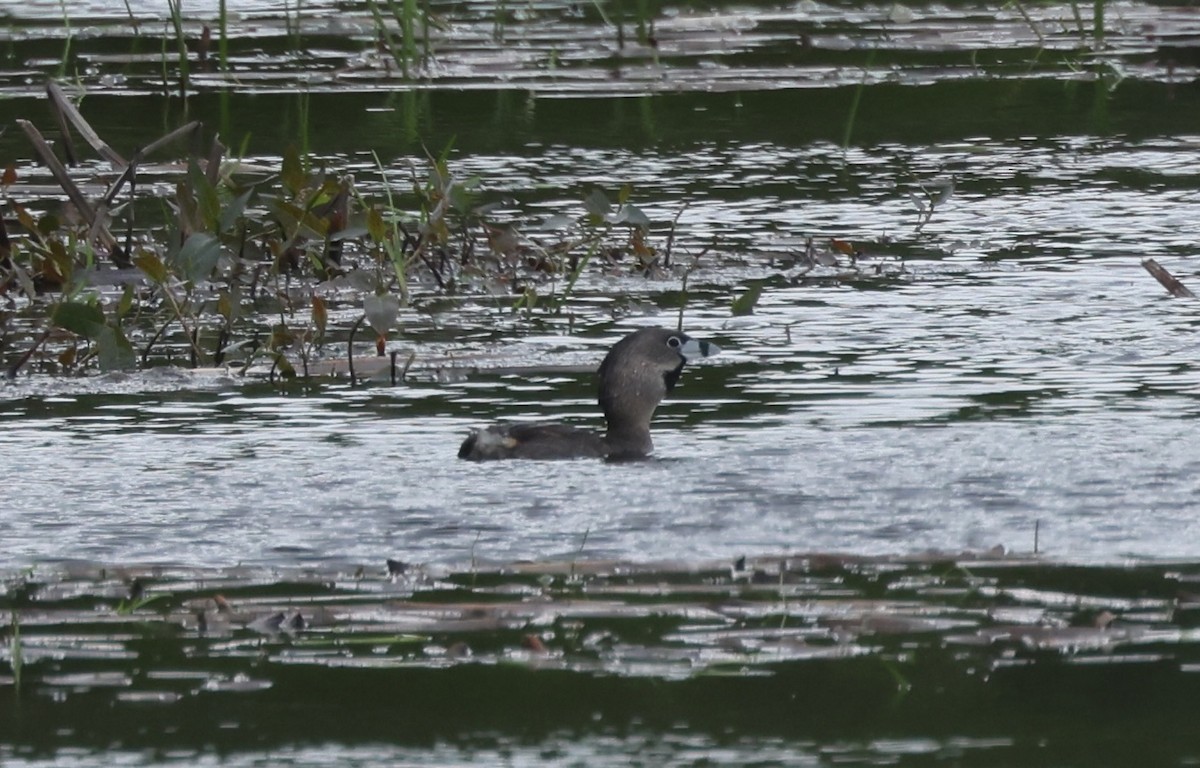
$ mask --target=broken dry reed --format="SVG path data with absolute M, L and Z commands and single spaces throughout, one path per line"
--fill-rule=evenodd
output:
M 1142 260 L 1142 265 L 1174 298 L 1195 298 L 1195 294 L 1165 268 L 1152 258 Z

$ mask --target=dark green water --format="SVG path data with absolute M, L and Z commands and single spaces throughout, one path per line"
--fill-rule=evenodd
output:
M 1091 10 L 1060 5 L 1014 8 L 802 4 L 654 5 L 656 48 L 639 44 L 630 20 L 623 52 L 593 5 L 507 4 L 498 25 L 494 3 L 437 3 L 432 62 L 406 80 L 377 48 L 370 12 L 362 4 L 304 4 L 298 30 L 273 7 L 239 7 L 231 49 L 234 77 L 194 60 L 188 98 L 179 95 L 160 8 L 134 6 L 136 34 L 124 8 L 73 8 L 69 58 L 56 2 L 0 9 L 0 165 L 15 164 L 20 179 L 0 200 L 55 211 L 59 195 L 14 120 L 29 119 L 57 141 L 41 83 L 58 74 L 100 135 L 125 155 L 191 118 L 270 168 L 291 142 L 372 190 L 409 183 L 411 164 L 451 143 L 454 173 L 480 178 L 480 198 L 536 239 L 539 220 L 580 212 L 587 193 L 629 186 L 660 238 L 675 217 L 680 258 L 705 253 L 688 277 L 687 329 L 726 351 L 688 370 L 655 419 L 655 462 L 467 466 L 453 458 L 467 427 L 500 418 L 551 418 L 598 425 L 589 370 L 626 330 L 676 321 L 684 264 L 647 279 L 618 264 L 586 272 L 563 314 L 509 312 L 509 301 L 479 292 L 446 300 L 432 283 L 418 284 L 391 346 L 415 359 L 407 384 L 271 386 L 261 378 L 171 370 L 56 378 L 47 364 L 0 386 L 0 454 L 8 482 L 0 510 L 1 620 L 20 620 L 24 679 L 16 690 L 10 629 L 0 660 L 0 764 L 11 765 L 209 764 L 892 765 L 1179 765 L 1197 760 L 1193 570 L 1200 558 L 1197 304 L 1168 297 L 1138 263 L 1152 256 L 1196 289 L 1193 255 L 1200 230 L 1200 101 L 1193 50 L 1200 28 L 1188 7 L 1129 3 L 1107 6 L 1105 44 L 1092 53 Z M 863 569 L 797 565 L 759 593 L 727 569 L 741 555 L 830 551 L 867 555 L 1034 549 L 1046 563 L 933 565 L 886 560 Z M 607 569 L 569 584 L 500 574 L 481 586 L 476 574 L 516 560 L 653 563 L 638 592 Z M 851 240 L 864 254 L 859 266 L 807 268 L 800 258 L 808 241 Z M 123 616 L 135 563 L 168 564 L 142 577 L 160 601 Z M 339 346 L 359 314 L 358 294 L 344 289 L 330 319 Z M 422 579 L 392 583 L 379 575 L 386 557 L 426 565 Z M 6 364 L 38 326 L 16 305 Z M 923 223 L 913 199 L 953 181 L 954 191 Z M 756 283 L 765 288 L 753 315 L 731 316 L 731 299 Z M 74 173 L 93 190 L 113 173 L 90 159 Z M 147 168 L 145 189 L 174 184 L 176 168 Z M 185 6 L 193 40 L 216 8 Z M 276 613 L 305 619 L 290 633 L 268 625 Z M 217 593 L 235 605 L 232 618 L 211 604 Z M 421 603 L 454 605 L 413 619 Z
M 814 555 L 748 561 L 745 568 L 694 562 L 681 572 L 669 564 L 573 563 L 516 566 L 459 572 L 421 568 L 388 578 L 381 571 L 132 568 L 106 572 L 78 566 L 54 578 L 9 575 L 8 608 L 20 607 L 28 673 L 19 694 L 9 685 L 1 704 L 5 764 L 193 763 L 310 765 L 391 763 L 596 765 L 825 764 L 969 765 L 1187 764 L 1200 750 L 1191 722 L 1196 691 L 1195 566 L 1088 568 L 987 558 L 879 560 Z M 124 613 L 133 580 L 145 604 Z

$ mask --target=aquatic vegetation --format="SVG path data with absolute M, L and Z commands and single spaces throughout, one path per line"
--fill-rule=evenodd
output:
M 367 5 L 374 23 L 376 36 L 380 43 L 391 55 L 392 61 L 399 67 L 402 77 L 406 79 L 412 77 L 414 67 L 418 64 L 418 24 L 422 30 L 420 37 L 423 49 L 421 60 L 422 67 L 428 62 L 432 54 L 430 39 L 431 20 L 427 0 L 419 8 L 417 0 L 385 0 L 388 15 L 384 14 L 379 2 L 375 0 L 368 0 Z M 398 41 L 388 22 L 388 16 L 398 30 Z
M 401 310 L 429 295 L 490 295 L 527 315 L 562 312 L 584 270 L 594 263 L 635 274 L 657 275 L 666 271 L 674 225 L 661 257 L 647 215 L 631 201 L 632 187 L 621 187 L 615 203 L 600 189 L 591 190 L 577 214 L 565 213 L 537 238 L 524 235 L 522 222 L 494 219 L 478 195 L 479 178 L 461 178 L 452 167 L 449 148 L 409 164 L 407 184 L 377 162 L 383 185 L 368 188 L 351 175 L 331 172 L 294 145 L 285 150 L 278 168 L 253 167 L 226 156 L 226 147 L 214 137 L 205 156 L 190 155 L 179 172 L 149 164 L 149 158 L 186 139 L 197 140 L 203 128 L 197 122 L 184 125 L 125 160 L 98 137 L 60 89 L 50 85 L 51 102 L 65 122 L 73 125 L 95 150 L 123 171 L 97 204 L 90 201 L 30 121 L 19 123 L 70 199 L 73 215 L 62 216 L 28 207 L 15 169 L 5 172 L 2 200 L 20 226 L 0 241 L 0 285 L 12 301 L 0 315 L 8 340 L 4 361 L 11 377 L 33 360 L 45 371 L 114 370 L 182 360 L 193 367 L 269 360 L 286 377 L 293 373 L 292 355 L 306 375 L 332 334 L 350 330 L 331 327 L 331 311 L 356 304 L 375 333 L 376 354 L 382 355 Z M 146 195 L 138 179 L 148 174 L 171 185 L 166 195 Z M 268 335 L 258 319 L 265 315 L 277 318 Z M 16 327 L 42 326 L 31 340 Z
M 735 316 L 740 316 L 752 314 L 755 306 L 761 297 L 764 287 L 761 282 L 757 282 L 747 287 L 745 291 L 736 297 L 731 304 L 731 314 Z
M 184 31 L 184 24 L 182 6 L 182 0 L 168 0 L 168 6 L 170 21 L 172 26 L 177 54 L 177 59 L 179 90 L 180 95 L 186 97 L 189 87 L 189 54 L 186 37 Z M 166 40 L 164 36 L 164 45 Z

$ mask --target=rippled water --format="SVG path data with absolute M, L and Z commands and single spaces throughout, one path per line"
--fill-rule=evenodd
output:
M 481 198 L 533 240 L 553 237 L 541 224 L 580 211 L 588 191 L 628 186 L 660 239 L 676 220 L 676 268 L 643 280 L 620 265 L 586 274 L 563 315 L 515 313 L 481 293 L 447 300 L 421 285 L 391 348 L 416 355 L 406 383 L 270 385 L 261 377 L 158 369 L 129 375 L 0 381 L 0 452 L 7 480 L 0 508 L 0 569 L 146 564 L 378 569 L 387 558 L 464 569 L 516 560 L 730 561 L 755 553 L 1037 550 L 1059 564 L 1200 558 L 1200 438 L 1193 426 L 1200 411 L 1200 303 L 1168 297 L 1139 263 L 1152 256 L 1196 290 L 1194 255 L 1200 229 L 1200 101 L 1195 82 L 1196 15 L 1188 7 L 1108 3 L 1103 44 L 1067 6 L 826 6 L 805 3 L 661 8 L 654 48 L 628 40 L 624 51 L 590 5 L 510 3 L 500 30 L 494 3 L 439 3 L 434 62 L 406 81 L 378 50 L 366 8 L 303 3 L 304 45 L 270 3 L 239 8 L 234 78 L 197 66 L 186 111 L 160 76 L 159 6 L 132 4 L 140 32 L 110 6 L 93 2 L 74 28 L 72 63 L 89 120 L 124 153 L 186 119 L 203 119 L 232 143 L 249 134 L 249 157 L 272 165 L 303 124 L 315 156 L 370 188 L 407 183 L 411 160 L 452 143 L 454 173 L 480 178 Z M 266 746 L 238 741 L 221 764 L 320 763 L 708 764 L 991 764 L 997 751 L 1039 763 L 1010 702 L 996 725 L 925 723 L 898 699 L 839 736 L 776 722 L 733 731 L 721 710 L 680 723 L 575 724 L 570 707 L 532 736 L 519 719 L 488 733 L 446 725 L 446 742 L 348 722 L 324 744 L 285 734 Z M 600 427 L 590 371 L 613 341 L 640 324 L 675 324 L 684 268 L 700 255 L 687 277 L 686 330 L 722 345 L 723 355 L 689 367 L 656 418 L 654 460 L 617 466 L 597 462 L 470 464 L 454 457 L 467 428 L 501 418 L 554 419 Z M 50 125 L 38 88 L 60 65 L 59 3 L 34 3 L 0 35 L 3 114 Z M 0 739 L 3 764 L 212 763 L 206 748 L 104 754 L 27 725 L 22 748 Z M 3 193 L 35 210 L 54 210 L 57 191 L 17 129 L 0 132 L 0 167 L 15 159 L 21 183 Z M 1077 693 L 1056 658 L 1037 657 L 1029 675 L 1068 712 L 1111 697 L 1113 681 L 1100 672 Z M 1064 731 L 1040 730 L 1056 761 L 1104 728 L 1083 716 Z M 811 268 L 803 257 L 810 240 L 822 251 L 832 237 L 855 244 L 859 263 Z M 765 713 L 790 693 L 769 674 L 719 701 L 756 701 Z M 889 702 L 897 686 L 887 672 L 913 655 L 884 643 L 869 690 Z M 814 672 L 801 661 L 772 673 L 830 685 L 832 701 L 860 671 Z M 1114 670 L 1150 692 L 1161 691 L 1147 658 Z M 764 289 L 753 315 L 732 316 L 731 299 L 754 285 Z M 1191 638 L 1191 615 L 1171 596 L 1161 598 L 1180 637 Z M 967 702 L 996 693 L 972 673 L 954 678 Z M 1190 690 L 1192 666 L 1171 666 L 1168 690 Z M 108 170 L 90 161 L 74 173 L 95 187 Z M 338 344 L 358 314 L 335 308 Z M 1180 710 L 1171 692 L 1154 700 L 1160 717 Z M 1175 760 L 1194 753 L 1184 740 L 1161 749 Z M 10 692 L 0 678 L 0 738 Z M 345 678 L 334 673 L 324 684 L 344 695 Z M 920 203 L 953 186 L 931 213 Z M 1099 595 L 1112 568 L 1091 572 Z M 152 168 L 146 176 L 169 183 L 172 169 Z M 1160 626 L 1128 606 L 1130 621 Z M 1054 616 L 1058 626 L 1094 616 Z M 1117 706 L 1099 713 L 1120 725 Z
M 9 469 L 24 481 L 10 490 L 4 514 L 14 539 L 5 549 L 11 563 L 63 558 L 220 562 L 376 561 L 389 555 L 428 561 L 554 557 L 572 551 L 627 558 L 722 556 L 782 548 L 901 552 L 927 548 L 1031 547 L 1038 526 L 1043 550 L 1072 559 L 1200 556 L 1195 517 L 1197 378 L 1194 303 L 1168 298 L 1139 265 L 1139 257 L 1156 256 L 1188 278 L 1182 254 L 1194 239 L 1200 203 L 1184 183 L 1200 159 L 1193 137 L 1128 144 L 1109 141 L 974 142 L 853 152 L 839 176 L 840 153 L 830 148 L 701 147 L 691 152 L 549 151 L 534 165 L 512 155 L 463 158 L 464 170 L 487 175 L 534 213 L 583 161 L 596 179 L 613 178 L 636 162 L 636 188 L 667 211 L 687 199 L 679 227 L 695 245 L 715 234 L 728 259 L 694 275 L 686 326 L 727 351 L 690 369 L 657 418 L 658 460 L 628 467 L 594 463 L 470 465 L 453 458 L 467 427 L 497 418 L 560 418 L 598 425 L 588 374 L 477 376 L 438 383 L 420 371 L 424 351 L 492 353 L 494 361 L 593 366 L 607 345 L 637 324 L 674 322 L 674 309 L 658 307 L 655 296 L 678 283 L 622 278 L 590 281 L 572 308 L 581 325 L 598 328 L 574 341 L 554 325 L 531 337 L 517 324 L 467 346 L 420 340 L 476 331 L 488 314 L 413 315 L 398 346 L 419 351 L 411 385 L 354 390 L 333 385 L 309 396 L 244 386 L 229 377 L 192 385 L 161 374 L 166 393 L 38 397 L 37 384 L 9 385 L 0 435 Z M 867 256 L 888 270 L 882 278 L 804 280 L 797 269 L 767 268 L 820 232 L 865 238 Z M 955 178 L 956 194 L 914 235 L 915 210 L 895 167 L 928 157 L 913 172 Z M 729 318 L 728 289 L 751 277 L 772 279 L 753 316 Z M 625 321 L 608 324 L 612 293 L 626 293 Z M 1138 184 L 1110 181 L 1135 168 Z M 110 387 L 139 389 L 138 379 Z

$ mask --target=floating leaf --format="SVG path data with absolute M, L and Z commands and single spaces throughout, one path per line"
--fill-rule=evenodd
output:
M 102 311 L 97 305 L 75 301 L 69 301 L 58 304 L 54 309 L 52 316 L 52 322 L 57 326 L 84 338 L 93 339 L 105 325 L 105 319 Z

